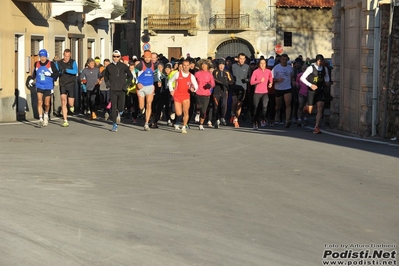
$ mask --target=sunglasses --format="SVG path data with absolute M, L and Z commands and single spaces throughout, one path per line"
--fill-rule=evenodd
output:
M 120 58 L 120 56 L 114 55 L 113 54 L 113 58 Z

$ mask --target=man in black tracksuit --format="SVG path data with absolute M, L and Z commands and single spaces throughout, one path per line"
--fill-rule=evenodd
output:
M 133 76 L 126 64 L 120 62 L 121 53 L 117 49 L 113 53 L 113 61 L 107 67 L 104 72 L 104 78 L 105 82 L 110 89 L 111 99 L 111 116 L 113 123 L 113 127 L 111 131 L 116 133 L 117 129 L 117 124 L 120 123 L 120 116 L 124 109 L 125 101 L 125 97 L 127 90 L 128 85 L 132 83 Z

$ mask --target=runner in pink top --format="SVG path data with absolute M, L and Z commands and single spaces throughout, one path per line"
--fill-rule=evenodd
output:
M 203 124 L 205 119 L 206 112 L 209 104 L 210 99 L 211 91 L 215 86 L 215 82 L 214 78 L 212 74 L 209 70 L 212 65 L 211 61 L 206 59 L 201 59 L 198 64 L 202 69 L 194 74 L 198 84 L 198 89 L 196 92 L 196 102 L 197 108 L 196 110 L 200 112 L 200 121 L 199 129 L 204 130 Z
M 259 68 L 254 71 L 251 77 L 250 84 L 252 85 L 256 85 L 253 100 L 254 109 L 253 129 L 258 131 L 258 125 L 261 119 L 265 119 L 267 110 L 267 104 L 269 99 L 268 94 L 268 89 L 272 87 L 273 83 L 273 79 L 272 74 L 270 70 L 266 68 L 266 60 L 262 58 L 259 62 Z M 260 108 L 259 104 L 261 104 L 261 111 L 259 110 Z

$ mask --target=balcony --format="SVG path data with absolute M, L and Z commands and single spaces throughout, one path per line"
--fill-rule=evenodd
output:
M 147 18 L 144 19 L 144 29 L 149 31 L 151 35 L 156 35 L 156 31 L 187 31 L 189 35 L 196 35 L 196 31 L 197 29 L 196 24 L 196 20 L 197 14 L 187 14 L 167 15 L 163 15 L 149 14 Z
M 219 14 L 215 15 L 209 19 L 209 27 L 211 31 L 240 31 L 249 29 L 249 15 L 247 14 L 228 14 L 230 15 L 224 14 Z
M 122 1 L 110 0 L 102 0 L 102 1 L 98 3 L 100 4 L 99 8 L 93 10 L 86 15 L 86 21 L 89 22 L 94 20 L 95 19 L 99 18 L 110 19 L 114 19 L 121 16 L 122 15 L 126 12 L 125 8 L 123 7 L 123 3 Z
M 100 6 L 98 2 L 98 0 L 66 0 L 62 1 L 51 1 L 53 2 L 52 7 L 52 15 L 53 17 L 62 15 L 63 13 L 70 12 L 87 13 L 91 11 L 92 10 L 96 9 Z

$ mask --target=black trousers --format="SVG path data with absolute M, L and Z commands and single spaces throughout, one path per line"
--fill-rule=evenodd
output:
M 126 92 L 122 91 L 113 91 L 111 88 L 111 106 L 112 104 L 111 111 L 111 115 L 113 123 L 116 123 L 116 119 L 119 113 L 120 112 L 124 110 L 125 102 L 125 98 Z
M 217 90 L 215 89 L 213 93 L 213 122 L 221 118 L 225 118 L 227 110 L 227 102 L 228 96 L 227 91 Z

